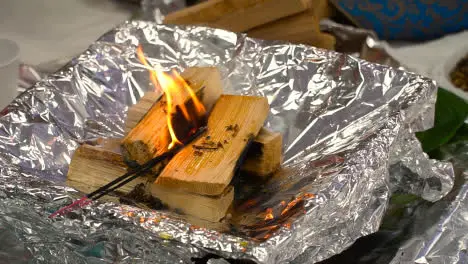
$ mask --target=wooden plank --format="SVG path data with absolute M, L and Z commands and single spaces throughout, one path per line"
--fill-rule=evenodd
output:
M 285 17 L 299 13 L 308 9 L 310 5 L 309 0 L 243 0 L 239 1 L 233 0 L 211 0 L 170 14 L 165 18 L 164 23 L 168 24 L 187 25 L 203 25 L 225 29 L 237 32 L 243 32 L 253 28 L 276 20 Z
M 248 142 L 258 134 L 268 116 L 269 106 L 266 98 L 249 96 L 223 95 L 218 101 L 208 119 L 208 129 L 206 133 L 181 151 L 169 162 L 156 181 L 157 184 L 183 191 L 205 195 L 220 195 L 231 182 L 239 158 L 243 153 Z
M 172 210 L 196 217 L 200 219 L 212 222 L 217 222 L 225 217 L 227 211 L 231 205 L 234 199 L 234 189 L 232 186 L 228 186 L 223 193 L 217 196 L 208 196 L 189 193 L 172 189 L 156 184 L 152 184 L 151 191 L 152 195 L 158 198 Z
M 286 17 L 306 11 L 309 7 L 309 0 L 265 0 L 258 4 L 226 14 L 221 18 L 213 22 L 210 22 L 208 25 L 236 32 L 243 32 L 261 25 Z
M 308 12 L 310 12 L 313 17 L 317 18 L 318 21 L 325 18 L 331 17 L 334 13 L 335 10 L 328 0 L 308 0 L 310 8 L 309 8 Z
M 278 39 L 277 35 L 278 36 L 283 36 L 294 35 L 298 33 L 309 32 L 320 33 L 319 20 L 313 15 L 313 11 L 310 10 L 291 16 L 276 20 L 270 23 L 265 24 L 254 28 L 246 32 L 249 36 L 261 38 L 266 39 Z
M 247 32 L 248 36 L 261 39 L 272 40 L 281 40 L 290 42 L 296 44 L 305 44 L 325 49 L 334 50 L 336 39 L 331 35 L 320 32 L 319 25 L 319 20 L 314 15 L 314 11 L 310 10 L 300 14 L 280 19 L 270 23 L 252 29 Z
M 241 168 L 242 171 L 250 174 L 264 178 L 271 175 L 280 168 L 282 160 L 282 137 L 281 133 L 273 132 L 267 129 L 263 128 L 262 129 L 253 142 L 248 151 L 244 162 Z
M 187 8 L 168 14 L 164 19 L 164 23 L 169 24 L 187 25 L 194 24 L 201 24 L 213 21 L 220 19 L 225 15 L 233 12 L 238 9 L 246 8 L 253 5 L 258 4 L 264 0 L 209 0 Z
M 166 152 L 171 141 L 169 134 L 168 126 L 166 118 L 166 105 L 165 96 L 162 96 L 150 109 L 137 124 L 125 137 L 122 142 L 124 148 L 129 159 L 135 161 L 140 164 L 147 162 L 152 158 Z M 208 112 L 222 93 L 221 80 L 219 72 L 216 67 L 189 68 L 181 75 L 191 87 L 205 107 Z M 179 125 L 174 128 L 186 129 L 188 126 L 182 122 L 173 122 Z M 187 105 L 190 101 L 189 95 L 181 95 L 185 96 L 182 101 Z M 182 134 L 187 135 L 188 131 Z

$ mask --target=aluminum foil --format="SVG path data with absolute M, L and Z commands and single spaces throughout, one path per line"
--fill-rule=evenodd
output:
M 398 185 L 398 181 L 389 181 L 389 167 L 400 163 L 414 173 L 403 182 L 416 182 L 412 191 L 432 200 L 443 198 L 453 183 L 451 165 L 428 160 L 415 140 L 413 133 L 431 127 L 436 88 L 434 81 L 417 75 L 360 60 L 350 56 L 305 46 L 252 39 L 228 31 L 198 27 L 178 27 L 135 21 L 126 23 L 104 35 L 85 52 L 60 71 L 47 77 L 19 96 L 0 120 L 0 160 L 1 164 L 0 191 L 0 228 L 19 241 L 20 260 L 48 263 L 85 263 L 108 262 L 131 263 L 187 263 L 210 252 L 227 258 L 248 259 L 261 263 L 313 263 L 339 253 L 360 237 L 376 231 L 387 206 L 391 185 Z M 99 137 L 119 137 L 123 135 L 123 124 L 128 106 L 135 103 L 151 86 L 146 68 L 135 58 L 135 45 L 142 45 L 150 62 L 167 70 L 173 68 L 180 70 L 192 66 L 217 66 L 222 74 L 226 93 L 261 95 L 267 97 L 271 107 L 267 126 L 284 134 L 285 161 L 282 170 L 242 203 L 236 204 L 233 215 L 223 223 L 229 228 L 218 230 L 192 225 L 181 216 L 168 212 L 149 211 L 113 203 L 98 202 L 56 220 L 46 218 L 52 211 L 78 197 L 78 193 L 64 184 L 68 166 L 74 151 L 81 142 Z M 248 223 L 235 220 L 240 218 L 249 219 Z M 0 253 L 6 252 L 1 242 Z M 265 213 L 271 213 L 273 217 L 266 218 Z
M 467 140 L 447 145 L 441 148 L 442 156 L 453 163 L 457 176 L 457 180 L 453 190 L 444 199 L 433 204 L 429 209 L 423 210 L 418 217 L 414 220 L 414 225 L 410 229 L 409 239 L 402 244 L 391 263 L 393 264 L 402 263 L 454 263 L 466 263 L 468 259 L 466 254 L 468 239 L 465 231 L 468 226 L 467 214 L 468 202 L 468 141 Z M 439 214 L 430 216 L 433 211 L 441 212 Z

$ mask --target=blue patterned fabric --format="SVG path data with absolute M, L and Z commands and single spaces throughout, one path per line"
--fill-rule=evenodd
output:
M 332 0 L 339 10 L 343 12 L 356 23 L 362 27 L 374 30 L 378 34 L 380 38 L 390 40 L 426 40 L 440 37 L 447 34 L 457 32 L 468 28 L 468 0 Z

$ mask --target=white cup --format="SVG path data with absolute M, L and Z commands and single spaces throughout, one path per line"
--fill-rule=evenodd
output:
M 0 38 L 0 111 L 10 104 L 13 99 L 17 96 L 18 92 L 19 62 L 19 47 L 14 41 Z

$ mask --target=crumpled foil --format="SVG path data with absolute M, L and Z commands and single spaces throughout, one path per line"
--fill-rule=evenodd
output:
M 10 231 L 4 235 L 18 240 L 19 261 L 51 263 L 94 263 L 99 261 L 126 263 L 187 263 L 210 252 L 226 258 L 249 259 L 261 263 L 313 263 L 339 253 L 360 237 L 376 231 L 387 206 L 389 194 L 389 168 L 398 162 L 413 174 L 405 180 L 417 182 L 411 191 L 432 200 L 440 199 L 449 191 L 453 183 L 451 165 L 427 160 L 411 133 L 431 127 L 436 90 L 435 83 L 424 77 L 360 60 L 350 56 L 305 46 L 251 39 L 228 31 L 198 27 L 178 27 L 135 21 L 126 23 L 104 35 L 85 52 L 60 71 L 47 77 L 19 96 L 0 120 L 1 131 L 0 138 L 0 229 Z M 192 66 L 217 66 L 222 74 L 226 93 L 261 95 L 267 97 L 271 107 L 267 126 L 284 134 L 285 160 L 282 171 L 236 208 L 238 214 L 227 220 L 228 229 L 219 231 L 192 225 L 179 216 L 168 212 L 149 211 L 109 202 L 96 202 L 83 209 L 54 220 L 47 219 L 48 214 L 79 196 L 75 190 L 64 185 L 68 165 L 79 143 L 99 137 L 121 137 L 127 108 L 139 100 L 145 91 L 152 89 L 147 71 L 135 56 L 136 45 L 142 45 L 149 62 L 166 70 L 173 68 L 180 70 Z M 233 220 L 237 217 L 252 219 L 247 225 Z M 268 209 L 273 215 L 273 219 L 263 218 Z M 0 242 L 0 254 L 8 252 Z
M 466 232 L 468 225 L 467 215 L 468 201 L 468 141 L 465 140 L 447 145 L 441 148 L 441 152 L 444 159 L 450 160 L 453 164 L 457 176 L 456 183 L 453 189 L 444 199 L 432 204 L 430 208 L 425 210 L 421 210 L 419 216 L 415 219 L 408 238 L 400 247 L 391 263 L 393 264 L 402 263 L 418 263 L 422 264 L 429 263 L 466 263 L 467 259 L 466 253 L 468 240 Z M 430 215 L 435 211 L 441 212 L 436 215 Z

